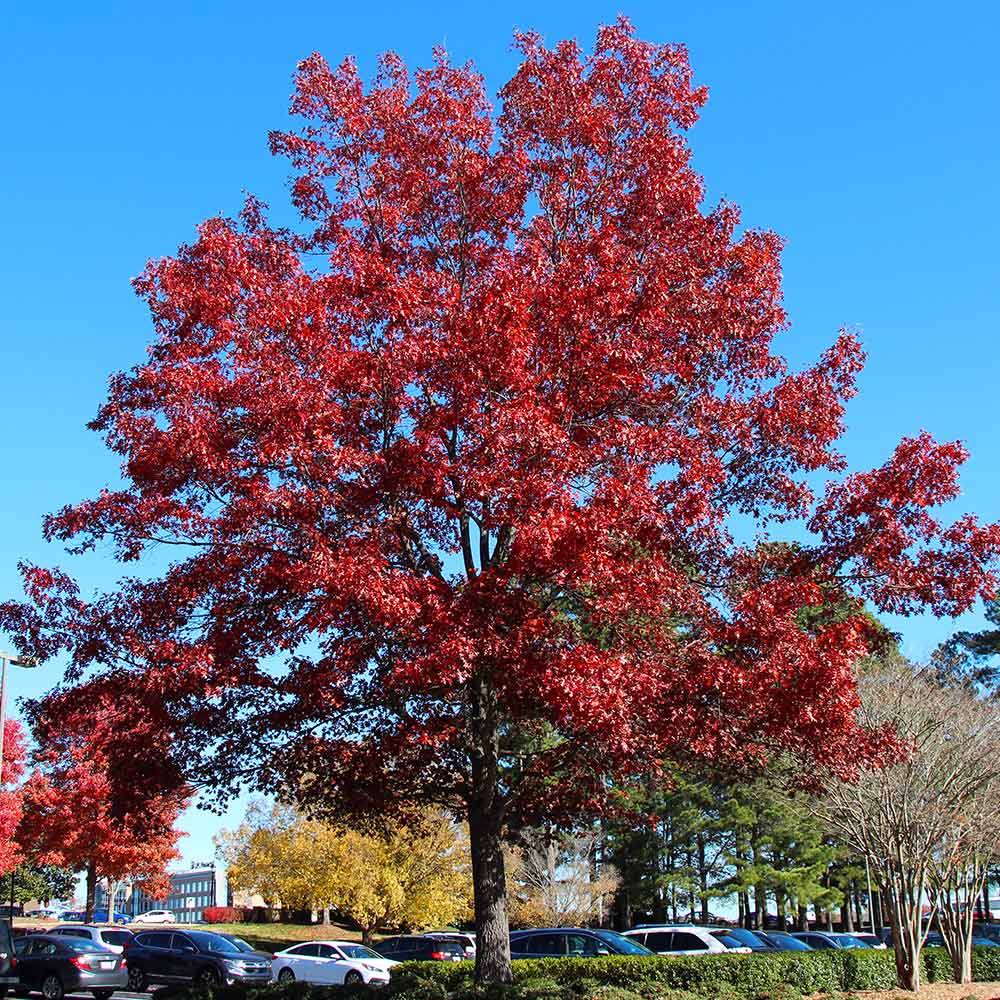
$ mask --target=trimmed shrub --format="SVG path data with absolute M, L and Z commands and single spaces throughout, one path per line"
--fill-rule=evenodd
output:
M 211 906 L 204 909 L 202 914 L 202 918 L 205 923 L 213 924 L 224 923 L 239 923 L 243 922 L 245 914 L 244 909 L 239 907 L 233 907 Z

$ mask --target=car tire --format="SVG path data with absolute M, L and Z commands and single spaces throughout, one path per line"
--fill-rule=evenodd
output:
M 127 989 L 132 992 L 145 992 L 148 985 L 148 980 L 146 974 L 141 968 L 129 966 L 128 971 Z
M 281 984 L 289 984 L 296 981 L 295 974 L 291 968 L 285 967 L 280 970 L 277 977 L 277 982 Z
M 220 974 L 214 967 L 204 967 L 196 975 L 194 981 L 196 985 L 207 987 L 214 987 L 220 985 L 222 981 Z
M 40 990 L 45 1000 L 63 1000 L 65 992 L 62 982 L 56 974 L 49 974 L 42 980 Z
M 345 985 L 355 985 L 362 984 L 364 981 L 363 975 L 359 972 L 355 970 L 350 970 L 345 976 L 344 981 Z
M 92 991 L 92 994 L 95 1000 L 110 1000 L 115 991 L 112 989 L 101 989 Z

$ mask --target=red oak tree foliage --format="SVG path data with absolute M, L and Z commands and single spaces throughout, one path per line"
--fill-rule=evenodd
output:
M 41 749 L 36 754 L 36 765 L 24 786 L 24 810 L 18 838 L 35 861 L 86 873 L 86 920 L 92 921 L 97 883 L 105 879 L 112 897 L 117 882 L 127 879 L 154 898 L 165 897 L 169 889 L 166 865 L 180 855 L 175 845 L 182 834 L 173 827 L 190 794 L 169 752 L 169 732 L 155 728 L 156 712 L 131 696 L 121 676 L 102 676 L 76 687 L 56 691 L 40 701 L 27 705 L 34 735 Z
M 594 52 L 518 34 L 521 63 L 493 111 L 480 75 L 437 52 L 434 65 L 410 76 L 397 56 L 386 56 L 367 90 L 350 59 L 333 70 L 316 54 L 300 65 L 291 107 L 299 128 L 271 136 L 273 152 L 290 159 L 297 229 L 272 228 L 261 203 L 249 198 L 239 220 L 213 217 L 175 257 L 151 262 L 135 286 L 151 309 L 156 336 L 142 365 L 116 376 L 94 426 L 122 457 L 125 485 L 51 516 L 45 533 L 84 549 L 109 539 L 124 562 L 162 544 L 179 556 L 159 577 L 123 580 L 117 592 L 88 602 L 63 573 L 25 566 L 28 605 L 7 605 L 0 620 L 34 654 L 72 653 L 74 674 L 108 663 L 172 716 L 216 783 L 254 780 L 319 813 L 382 813 L 434 801 L 464 813 L 470 823 L 481 980 L 509 977 L 501 836 L 521 824 L 603 810 L 609 785 L 686 755 L 751 763 L 776 746 L 850 767 L 864 740 L 854 728 L 852 667 L 874 641 L 861 611 L 959 613 L 993 590 L 1000 529 L 967 517 L 943 527 L 929 511 L 956 496 L 963 448 L 922 435 L 903 441 L 880 470 L 848 476 L 836 445 L 864 354 L 855 337 L 843 332 L 812 368 L 790 372 L 772 342 L 783 329 L 778 236 L 741 227 L 733 204 L 708 207 L 684 137 L 705 100 L 681 47 L 643 43 L 623 19 L 599 31 Z M 739 543 L 734 519 L 769 527 L 805 522 L 810 540 L 794 548 Z M 858 616 L 822 613 L 856 600 Z M 812 492 L 823 471 L 836 474 L 825 491 Z
M 16 720 L 6 719 L 4 726 L 4 738 L 2 774 L 0 778 L 0 876 L 9 874 L 24 858 L 16 836 L 22 813 L 22 793 L 20 782 L 24 772 L 27 753 L 25 740 L 21 726 Z

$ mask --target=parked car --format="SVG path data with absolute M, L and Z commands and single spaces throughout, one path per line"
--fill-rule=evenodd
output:
M 637 942 L 656 954 L 693 955 L 716 953 L 726 953 L 729 949 L 710 932 L 704 928 L 691 925 L 640 925 L 623 933 L 623 936 Z
M 59 919 L 60 911 L 56 909 L 48 908 L 41 908 L 28 911 L 23 916 L 33 919 Z
M 806 932 L 793 932 L 792 936 L 804 942 L 815 950 L 840 949 L 863 949 L 871 947 L 850 934 L 821 931 L 810 931 Z
M 108 1000 L 116 990 L 124 989 L 128 980 L 123 957 L 104 946 L 91 941 L 47 934 L 43 935 L 28 935 L 17 939 L 14 946 L 20 990 L 40 991 L 46 1000 L 61 1000 L 66 992 L 89 992 L 98 1000 Z
M 399 962 L 417 960 L 460 961 L 466 958 L 464 947 L 457 942 L 432 938 L 421 935 L 401 935 L 384 939 L 376 945 L 376 952 L 385 958 Z
M 120 955 L 130 944 L 134 936 L 131 931 L 120 928 L 115 928 L 104 926 L 72 924 L 58 926 L 47 932 L 47 934 L 88 940 L 107 947 Z
M 556 928 L 544 928 L 516 931 L 510 934 L 510 943 L 512 958 L 568 957 L 591 957 L 613 954 L 649 956 L 655 954 L 640 943 L 608 929 Z
M 113 913 L 113 920 L 109 920 L 107 910 L 94 910 L 93 917 L 93 923 L 112 923 L 124 925 L 129 923 L 132 918 L 127 914 L 117 911 Z
M 754 931 L 753 933 L 777 950 L 784 951 L 808 951 L 813 950 L 806 942 L 802 941 L 785 931 L 770 930 L 766 931 Z
M 137 932 L 128 950 L 128 984 L 131 991 L 142 992 L 151 984 L 194 983 L 204 986 L 239 983 L 260 985 L 271 981 L 271 955 L 260 952 L 243 952 L 230 940 L 222 935 L 206 931 L 149 930 Z
M 0 992 L 5 993 L 12 991 L 19 985 L 20 981 L 17 974 L 15 956 L 15 941 L 12 935 L 12 928 L 10 922 L 0 922 Z
M 139 924 L 160 924 L 167 923 L 172 924 L 176 922 L 176 918 L 173 912 L 168 910 L 150 910 L 142 913 L 135 917 L 133 922 Z
M 770 944 L 763 936 L 754 931 L 750 931 L 743 928 L 710 928 L 710 933 L 722 943 L 727 949 L 737 951 L 764 952 L 782 950 Z
M 58 918 L 60 921 L 69 922 L 83 922 L 85 915 L 83 911 L 73 910 L 67 910 L 59 913 Z
M 390 978 L 389 968 L 398 963 L 381 955 L 361 944 L 341 941 L 317 941 L 293 946 L 271 956 L 272 977 L 276 982 L 287 984 L 296 981 L 318 984 L 367 984 L 386 985 Z
M 465 957 L 470 960 L 476 958 L 476 937 L 474 933 L 443 931 L 436 931 L 432 932 L 426 932 L 421 936 L 433 938 L 437 940 L 446 940 L 455 942 L 459 944 L 463 947 L 465 953 Z

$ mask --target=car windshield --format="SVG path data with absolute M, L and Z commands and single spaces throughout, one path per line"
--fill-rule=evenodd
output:
M 227 935 L 218 935 L 223 937 L 234 945 L 238 951 L 245 953 L 250 953 L 256 950 L 246 941 L 240 938 Z
M 372 950 L 362 945 L 346 944 L 338 946 L 340 950 L 347 958 L 354 959 L 379 959 L 382 957 Z
M 650 955 L 655 954 L 642 945 L 624 936 L 612 931 L 604 930 L 595 930 L 594 933 L 600 940 L 609 945 L 617 952 L 621 954 Z
M 759 950 L 766 947 L 765 943 L 753 933 L 744 929 L 736 929 L 715 932 L 715 936 L 727 947 L 731 948 L 742 947 L 748 947 Z
M 241 953 L 241 949 L 230 939 L 219 934 L 208 932 L 188 932 L 200 949 L 220 952 Z
M 765 935 L 779 947 L 788 950 L 812 950 L 806 943 L 788 934 L 780 932 L 776 933 L 771 932 Z
M 108 944 L 119 946 L 123 945 L 131 939 L 132 935 L 127 931 L 119 931 L 112 930 L 101 932 L 101 937 L 104 942 Z
M 841 948 L 860 948 L 865 949 L 869 947 L 866 943 L 851 935 L 847 934 L 842 934 L 836 939 Z

